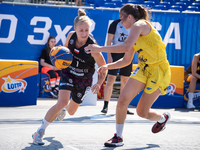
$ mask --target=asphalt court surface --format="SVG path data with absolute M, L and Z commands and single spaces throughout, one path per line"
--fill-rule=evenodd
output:
M 135 113 L 135 115 L 127 115 L 126 121 L 123 134 L 124 146 L 115 148 L 108 148 L 103 146 L 104 142 L 111 138 L 115 132 L 115 110 L 117 102 L 117 99 L 111 99 L 108 112 L 106 115 L 101 114 L 101 110 L 103 106 L 103 100 L 98 100 L 96 106 L 80 106 L 78 110 L 74 116 L 69 116 L 68 113 L 62 122 L 56 121 L 49 125 L 44 136 L 45 145 L 43 146 L 34 145 L 32 142 L 32 135 L 40 125 L 43 118 L 47 111 L 58 100 L 43 98 L 38 98 L 37 105 L 30 106 L 10 107 L 0 107 L 0 150 L 141 150 L 145 149 L 154 150 L 160 149 L 163 150 L 184 150 L 182 149 L 196 150 L 200 149 L 200 109 L 190 110 L 183 108 L 156 108 L 155 111 L 162 113 L 167 111 L 171 114 L 171 118 L 167 125 L 165 130 L 159 133 L 154 134 L 150 131 L 155 122 L 144 119 L 137 116 L 135 106 L 129 106 L 129 110 Z

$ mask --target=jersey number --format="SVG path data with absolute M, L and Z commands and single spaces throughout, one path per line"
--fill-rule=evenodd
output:
M 78 67 L 79 63 L 79 61 L 77 61 L 76 67 Z

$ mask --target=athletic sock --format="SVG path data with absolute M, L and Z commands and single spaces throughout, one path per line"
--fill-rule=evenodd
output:
M 117 124 L 116 122 L 116 132 L 117 136 L 118 136 L 122 138 L 122 134 L 124 126 L 124 124 Z
M 193 101 L 194 93 L 190 93 L 189 91 L 188 95 L 189 101 Z
M 45 130 L 50 123 L 51 122 L 46 121 L 46 119 L 43 119 L 42 124 L 40 128 L 40 129 L 44 129 Z
M 162 113 L 160 120 L 158 120 L 158 123 L 162 123 L 165 122 L 166 119 L 164 115 Z
M 104 105 L 103 109 L 106 109 L 108 106 L 109 101 L 104 101 Z

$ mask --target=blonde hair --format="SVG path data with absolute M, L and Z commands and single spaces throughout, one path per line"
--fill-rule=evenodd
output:
M 88 23 L 90 27 L 92 24 L 92 23 L 90 19 L 86 14 L 86 12 L 82 9 L 79 8 L 78 12 L 78 16 L 74 19 L 74 25 L 76 28 L 76 25 L 80 22 Z

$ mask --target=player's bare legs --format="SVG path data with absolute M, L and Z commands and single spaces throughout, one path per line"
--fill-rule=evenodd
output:
M 57 117 L 60 111 L 67 106 L 68 102 L 69 102 L 70 96 L 71 91 L 65 90 L 60 90 L 59 92 L 59 96 L 58 100 L 56 104 L 50 108 L 45 117 L 45 119 L 49 122 L 53 122 Z
M 119 124 L 124 124 L 126 117 L 127 108 L 130 103 L 135 96 L 141 91 L 144 89 L 145 85 L 145 84 L 140 82 L 134 79 L 130 78 L 129 78 L 126 83 L 126 84 L 122 90 L 122 91 L 119 97 L 116 110 L 116 123 Z M 136 86 L 137 86 L 137 88 L 133 87 Z
M 128 76 L 122 76 L 122 74 L 120 79 L 121 83 L 120 92 L 121 94 L 122 90 L 124 87 L 126 83 L 129 78 Z M 127 114 L 133 115 L 134 113 L 129 111 L 127 108 Z
M 80 104 L 76 103 L 72 100 L 71 100 L 67 106 L 66 108 L 69 114 L 70 115 L 74 115 L 78 108 Z
M 189 87 L 188 100 L 189 98 L 187 105 L 187 107 L 188 109 L 195 108 L 195 105 L 194 107 L 193 102 L 194 92 L 196 88 L 196 83 L 198 79 L 196 79 L 198 78 L 192 75 L 191 75 L 187 78 L 187 82 L 190 82 Z
M 113 138 L 104 143 L 105 146 L 110 147 L 122 146 L 123 144 L 122 134 L 125 120 L 127 115 L 126 110 L 127 112 L 127 107 L 132 100 L 139 92 L 145 88 L 145 84 L 132 78 L 129 78 L 121 92 L 120 96 L 118 100 L 116 111 L 116 133 Z M 170 114 L 166 113 L 162 114 L 162 115 L 150 109 L 153 104 L 160 94 L 160 89 L 157 89 L 156 91 L 150 94 L 145 93 L 144 91 L 138 103 L 137 108 L 137 112 L 138 116 L 154 121 L 159 121 L 153 126 L 152 131 L 153 133 L 157 133 L 163 130 L 165 127 L 166 122 L 170 119 Z
M 148 119 L 148 120 L 157 121 L 160 119 L 161 115 L 153 110 L 151 109 L 150 109 L 153 104 L 160 94 L 161 93 L 159 89 L 156 90 L 156 91 L 151 94 L 148 94 L 144 92 L 143 93 L 141 97 L 139 102 L 138 103 L 136 111 L 137 111 L 138 116 L 140 116 L 140 117 Z
M 40 145 L 44 145 L 44 141 L 43 143 L 42 138 L 48 125 L 56 119 L 60 111 L 67 106 L 70 96 L 70 94 L 71 92 L 67 90 L 60 90 L 59 92 L 59 96 L 58 100 L 56 104 L 50 108 L 46 114 L 45 118 L 44 118 L 41 126 L 40 127 L 32 136 L 34 144 Z

